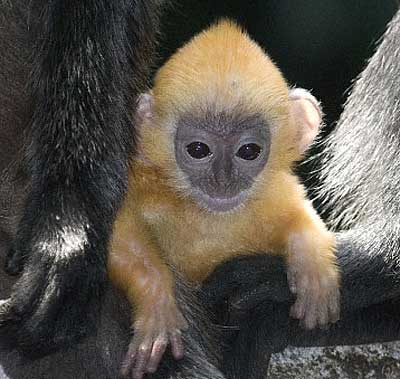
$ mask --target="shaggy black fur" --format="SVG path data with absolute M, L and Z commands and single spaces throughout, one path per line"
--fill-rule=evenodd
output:
M 49 351 L 86 333 L 87 327 L 93 325 L 92 312 L 97 313 L 96 306 L 103 291 L 106 277 L 105 269 L 107 245 L 112 223 L 126 187 L 128 155 L 132 152 L 135 134 L 131 116 L 135 97 L 143 88 L 154 46 L 160 4 L 156 1 L 105 0 L 47 1 L 46 0 L 2 2 L 0 6 L 0 30 L 7 31 L 11 26 L 16 38 L 1 32 L 2 65 L 9 73 L 2 71 L 1 89 L 11 83 L 5 94 L 0 95 L 10 99 L 11 107 L 5 116 L 5 130 L 11 130 L 14 117 L 21 128 L 19 117 L 30 111 L 24 130 L 28 133 L 24 150 L 30 179 L 30 188 L 7 265 L 8 273 L 23 273 L 13 288 L 11 297 L 0 306 L 0 324 L 3 330 L 13 334 L 12 341 L 34 353 Z M 18 74 L 16 84 L 10 82 Z M 18 42 L 17 50 L 11 46 Z

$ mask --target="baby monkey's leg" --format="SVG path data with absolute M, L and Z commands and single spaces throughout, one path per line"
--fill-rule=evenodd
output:
M 288 238 L 288 281 L 291 291 L 296 294 L 297 298 L 291 309 L 291 316 L 298 319 L 302 320 L 303 325 L 308 329 L 312 329 L 316 326 L 323 326 L 330 322 L 336 322 L 339 318 L 340 307 L 339 302 L 339 281 L 340 277 L 335 254 L 335 239 L 333 233 L 328 232 L 321 220 L 315 218 L 314 222 L 308 223 L 306 228 L 290 232 Z
M 127 228 L 125 223 L 119 229 L 116 223 L 112 244 L 112 249 L 109 255 L 108 266 L 109 275 L 113 283 L 125 292 L 134 310 L 133 319 L 134 335 L 123 363 L 121 373 L 123 377 L 131 375 L 136 379 L 142 378 L 146 372 L 155 372 L 168 344 L 170 344 L 173 356 L 177 359 L 181 358 L 183 354 L 183 347 L 181 337 L 181 330 L 186 328 L 186 323 L 177 306 L 174 294 L 174 281 L 172 273 L 160 258 L 155 247 L 145 238 L 146 232 L 135 227 Z

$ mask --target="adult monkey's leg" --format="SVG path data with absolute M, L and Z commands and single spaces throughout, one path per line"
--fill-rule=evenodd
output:
M 106 257 L 108 240 L 114 216 L 125 190 L 128 156 L 132 151 L 135 138 L 135 130 L 132 118 L 136 94 L 142 90 L 153 49 L 158 20 L 158 11 L 161 1 L 127 0 L 49 1 L 5 1 L 0 4 L 1 45 L 6 44 L 8 26 L 15 21 L 11 17 L 27 16 L 23 26 L 33 45 L 29 94 L 33 102 L 33 111 L 29 126 L 27 149 L 31 179 L 31 186 L 7 270 L 15 273 L 23 268 L 22 275 L 14 287 L 10 298 L 0 306 L 0 318 L 1 332 L 8 332 L 9 341 L 34 354 L 49 351 L 86 333 L 85 323 L 92 324 L 91 318 L 81 316 L 95 311 L 106 277 Z M 7 66 L 0 67 L 1 75 L 6 75 Z

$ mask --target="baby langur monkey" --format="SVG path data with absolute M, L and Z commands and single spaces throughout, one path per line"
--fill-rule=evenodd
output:
M 123 374 L 140 378 L 147 372 L 155 372 L 168 343 L 176 359 L 184 355 L 180 332 L 186 325 L 174 298 L 174 278 L 170 266 L 190 282 L 199 284 L 222 262 L 239 255 L 267 253 L 283 255 L 286 259 L 289 287 L 298 298 L 291 309 L 291 316 L 302 320 L 307 329 L 337 321 L 339 313 L 339 272 L 336 264 L 334 235 L 329 232 L 307 199 L 304 188 L 292 171 L 292 164 L 300 159 L 317 134 L 321 118 L 319 104 L 309 92 L 301 89 L 290 90 L 279 70 L 257 44 L 234 23 L 224 20 L 196 36 L 176 53 L 158 72 L 152 93 L 142 95 L 138 101 L 137 120 L 141 134 L 137 156 L 133 159 L 129 191 L 115 223 L 108 268 L 113 283 L 125 291 L 134 309 L 134 337 L 123 365 Z

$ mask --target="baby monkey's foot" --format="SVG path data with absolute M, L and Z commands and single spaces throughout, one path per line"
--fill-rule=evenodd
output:
M 130 343 L 128 351 L 123 361 L 121 372 L 121 377 L 126 378 L 141 379 L 147 373 L 152 373 L 156 371 L 160 361 L 168 345 L 170 345 L 173 357 L 180 360 L 183 356 L 183 344 L 181 335 L 181 331 L 187 328 L 187 323 L 178 309 L 174 300 L 167 297 L 160 296 L 156 303 L 149 304 L 137 312 L 137 316 L 134 323 L 134 335 Z
M 335 323 L 339 318 L 340 309 L 339 294 L 339 276 L 335 267 L 324 269 L 313 270 L 304 266 L 300 270 L 298 266 L 291 266 L 288 271 L 288 281 L 290 289 L 297 297 L 296 302 L 292 305 L 290 313 L 291 317 L 301 320 L 302 325 L 307 329 L 312 329 L 317 326 L 324 327 L 329 323 Z

